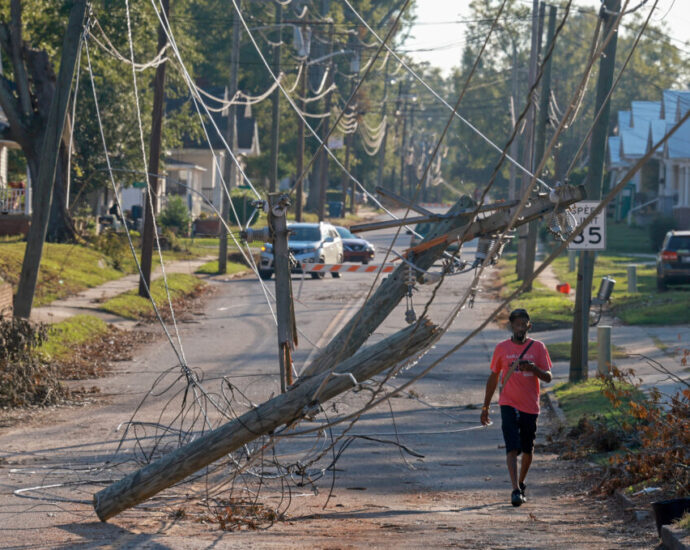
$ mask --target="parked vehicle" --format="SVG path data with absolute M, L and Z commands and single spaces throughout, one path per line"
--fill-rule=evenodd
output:
M 296 262 L 292 269 L 292 273 L 302 273 L 301 263 L 324 263 L 329 264 L 342 263 L 344 256 L 342 240 L 334 226 L 328 223 L 321 222 L 319 223 L 294 223 L 288 224 L 288 243 L 290 251 Z M 270 279 L 274 271 L 272 247 L 271 243 L 265 243 L 262 247 L 260 256 L 259 273 L 260 277 L 265 280 Z M 324 274 L 311 272 L 311 277 L 315 279 L 323 278 Z M 340 273 L 332 272 L 331 275 L 335 278 L 339 277 Z
M 659 290 L 665 290 L 669 284 L 685 284 L 690 283 L 690 230 L 682 231 L 669 231 L 666 235 L 656 261 L 657 271 L 657 286 Z
M 360 262 L 367 265 L 374 257 L 375 253 L 375 247 L 371 243 L 364 239 L 355 235 L 347 228 L 340 226 L 335 226 L 336 230 L 342 239 L 344 252 L 344 260 L 347 262 Z

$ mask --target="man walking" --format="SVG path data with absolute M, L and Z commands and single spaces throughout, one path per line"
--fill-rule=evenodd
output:
M 541 342 L 527 338 L 527 333 L 531 328 L 530 318 L 526 309 L 515 309 L 509 316 L 512 337 L 498 344 L 495 349 L 491 363 L 491 373 L 487 381 L 484 401 L 480 419 L 483 425 L 489 425 L 489 407 L 494 393 L 500 381 L 501 385 L 499 403 L 501 411 L 502 429 L 506 450 L 506 461 L 512 485 L 511 504 L 516 507 L 525 502 L 525 481 L 532 459 L 539 411 L 540 380 L 547 383 L 552 380 L 551 361 L 545 345 Z M 517 457 L 522 453 L 519 475 L 518 476 Z

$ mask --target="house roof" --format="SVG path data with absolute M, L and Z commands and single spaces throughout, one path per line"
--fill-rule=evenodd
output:
M 673 126 L 690 108 L 690 90 L 663 90 L 661 101 L 632 101 L 630 111 L 618 111 L 618 125 L 617 130 L 618 136 L 611 136 L 608 141 L 609 147 L 609 166 L 614 167 L 629 165 L 631 160 L 635 160 L 645 155 Z M 657 151 L 655 155 L 675 159 L 690 159 L 690 121 L 682 126 L 666 143 L 663 150 Z M 618 151 L 612 150 L 618 146 Z
M 609 166 L 613 168 L 621 167 L 627 165 L 621 158 L 621 140 L 620 136 L 608 136 L 608 146 Z
M 631 108 L 632 113 L 631 118 L 631 126 L 636 128 L 641 126 L 645 126 L 652 120 L 659 119 L 661 111 L 661 101 L 631 101 Z

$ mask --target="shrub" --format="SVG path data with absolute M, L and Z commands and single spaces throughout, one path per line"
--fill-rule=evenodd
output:
M 663 240 L 667 232 L 676 228 L 676 222 L 673 217 L 664 216 L 655 217 L 649 226 L 649 234 L 654 252 L 660 250 L 663 243 Z
M 94 243 L 95 248 L 106 256 L 109 260 L 113 268 L 119 270 L 123 270 L 123 261 L 125 257 L 130 252 L 126 236 L 108 228 L 95 238 Z
M 69 394 L 68 390 L 60 384 L 55 367 L 42 362 L 35 350 L 48 337 L 45 325 L 35 324 L 23 319 L 11 318 L 4 320 L 0 319 L 0 407 L 20 407 L 32 405 L 50 405 L 58 402 Z
M 158 223 L 162 228 L 169 229 L 184 236 L 188 236 L 191 219 L 190 213 L 183 198 L 178 195 L 169 199 L 166 205 L 162 210 L 158 219 Z
M 232 206 L 229 210 L 229 220 L 231 224 L 245 226 L 255 208 L 250 204 L 256 198 L 250 191 L 242 189 L 238 189 L 231 192 L 231 198 Z M 250 225 L 253 225 L 260 219 L 258 214 L 253 217 Z M 237 216 L 234 215 L 236 211 Z

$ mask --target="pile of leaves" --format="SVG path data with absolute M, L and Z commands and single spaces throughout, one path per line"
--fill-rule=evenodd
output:
M 644 402 L 632 401 L 629 389 L 607 382 L 605 393 L 615 408 L 626 402 L 630 408 L 634 421 L 623 423 L 620 428 L 624 440 L 631 442 L 622 447 L 623 452 L 610 457 L 607 475 L 600 487 L 610 493 L 616 489 L 649 482 L 662 487 L 667 494 L 677 496 L 689 494 L 690 487 L 690 386 L 665 401 L 658 390 L 653 390 Z M 619 379 L 631 377 L 634 373 L 630 371 L 624 373 L 615 369 L 613 375 Z
M 55 404 L 68 396 L 70 392 L 60 383 L 56 367 L 41 360 L 40 354 L 36 353 L 36 348 L 47 338 L 47 330 L 44 324 L 35 324 L 23 319 L 9 318 L 0 320 L 0 407 L 12 407 L 43 406 Z

